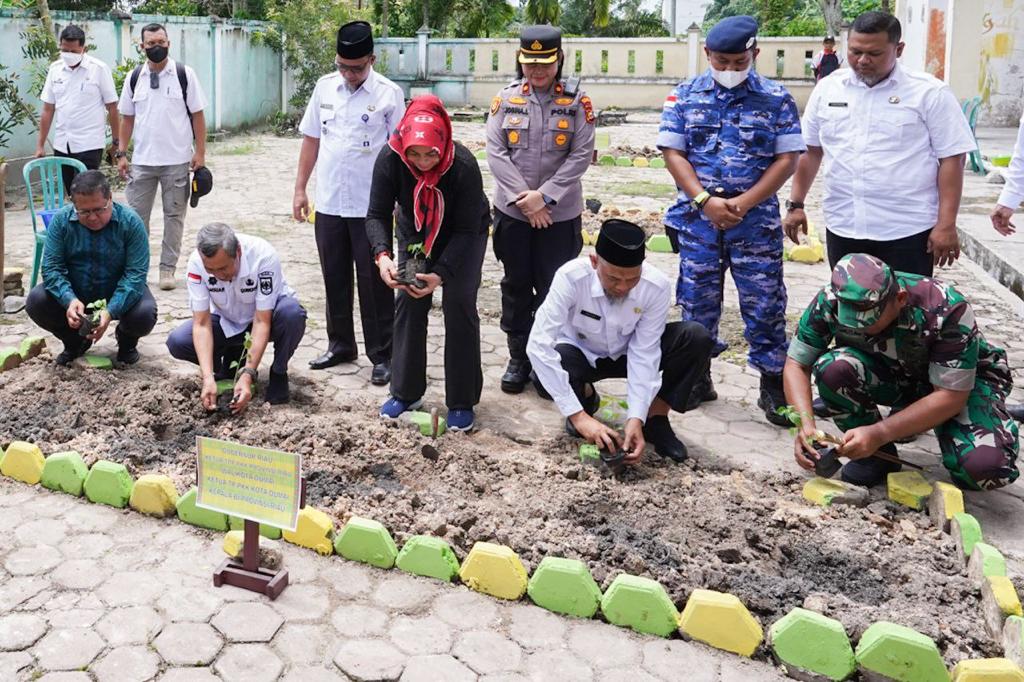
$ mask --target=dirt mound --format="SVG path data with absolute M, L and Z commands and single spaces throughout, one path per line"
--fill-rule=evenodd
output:
M 643 228 L 648 235 L 664 234 L 664 226 L 663 213 L 659 211 L 650 211 L 634 207 L 621 209 L 614 206 L 602 205 L 596 214 L 589 209 L 584 211 L 582 215 L 583 228 L 592 231 L 598 230 L 602 222 L 611 218 L 619 218 L 631 221 Z
M 407 424 L 381 424 L 369 402 L 339 404 L 325 398 L 317 385 L 296 377 L 294 404 L 283 408 L 257 407 L 238 419 L 204 412 L 198 405 L 198 385 L 193 379 L 177 378 L 152 365 L 114 373 L 56 368 L 42 358 L 0 375 L 0 445 L 16 438 L 36 441 L 47 453 L 75 448 L 90 462 L 100 458 L 123 462 L 134 473 L 159 472 L 171 475 L 181 491 L 194 482 L 195 436 L 205 435 L 303 454 L 310 502 L 342 522 L 351 513 L 373 517 L 391 529 L 400 543 L 411 533 L 431 533 L 446 538 L 463 557 L 476 540 L 510 544 L 531 570 L 547 554 L 584 559 L 603 588 L 621 570 L 658 579 L 680 606 L 694 587 L 732 591 L 767 625 L 801 604 L 839 619 L 855 637 L 872 622 L 883 619 L 905 624 L 935 638 L 949 663 L 963 658 L 1001 655 L 984 631 L 978 600 L 956 562 L 952 541 L 929 526 L 926 517 L 878 500 L 865 509 L 816 509 L 800 500 L 801 477 L 786 473 L 765 477 L 708 469 L 703 463 L 675 467 L 649 453 L 643 465 L 616 479 L 577 461 L 574 441 L 562 436 L 523 445 L 485 428 L 473 435 L 448 434 L 437 442 L 442 457 L 434 463 L 418 454 L 424 440 Z
M 641 147 L 624 144 L 619 144 L 609 147 L 606 151 L 598 153 L 605 154 L 610 154 L 616 157 L 642 157 L 650 159 L 661 157 L 662 153 L 656 147 L 652 147 L 645 145 Z

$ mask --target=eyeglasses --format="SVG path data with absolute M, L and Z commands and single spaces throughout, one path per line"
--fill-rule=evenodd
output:
M 356 75 L 363 73 L 370 65 L 370 60 L 358 66 L 352 66 L 335 61 L 336 68 L 341 72 Z
M 112 199 L 111 197 L 103 207 L 94 209 L 78 209 L 76 206 L 76 213 L 79 219 L 100 215 L 111 207 Z

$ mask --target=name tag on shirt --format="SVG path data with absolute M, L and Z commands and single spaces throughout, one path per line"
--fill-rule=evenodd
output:
M 848 107 L 848 103 L 846 102 L 829 102 L 828 105 L 830 107 Z
M 596 320 L 602 320 L 601 316 L 586 310 L 580 310 L 580 314 L 586 317 Z

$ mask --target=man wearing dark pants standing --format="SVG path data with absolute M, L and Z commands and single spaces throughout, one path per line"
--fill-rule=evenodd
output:
M 830 267 L 849 253 L 868 253 L 886 262 L 893 270 L 931 277 L 934 265 L 949 266 L 959 257 L 960 249 L 955 222 L 962 192 L 964 155 L 977 146 L 968 124 L 950 88 L 929 74 L 905 70 L 897 61 L 903 50 L 900 22 L 891 15 L 874 11 L 864 13 L 854 21 L 848 42 L 848 66 L 818 83 L 811 94 L 801 122 L 807 150 L 798 163 L 783 224 L 787 236 L 795 242 L 808 226 L 803 204 L 823 160 L 827 160 L 823 204 Z
M 77 176 L 70 186 L 72 206 L 67 206 L 53 218 L 47 230 L 42 270 L 43 283 L 32 289 L 26 303 L 27 313 L 36 324 L 57 336 L 64 343 L 64 349 L 56 358 L 56 364 L 67 365 L 102 338 L 111 322 L 116 320 L 117 360 L 125 365 L 139 361 L 138 340 L 152 331 L 157 319 L 157 305 L 145 282 L 149 263 L 148 241 L 142 221 L 130 208 L 112 201 L 111 189 L 103 173 L 97 170 L 89 170 Z M 80 333 L 88 304 L 101 299 L 106 299 L 106 308 L 99 311 L 99 323 L 83 338 Z
M 105 144 L 104 108 L 116 149 L 118 129 L 117 94 L 110 69 L 105 63 L 86 54 L 84 31 L 78 26 L 68 25 L 60 33 L 60 59 L 50 66 L 40 98 L 43 103 L 35 158 L 45 157 L 45 145 L 52 123 L 56 122 L 53 146 L 55 156 L 75 159 L 83 163 L 87 169 L 99 169 Z M 69 190 L 76 173 L 70 166 L 62 166 L 65 193 Z
M 319 79 L 299 127 L 304 136 L 301 149 L 293 201 L 293 218 L 305 221 L 310 210 L 306 187 L 315 164 L 316 168 L 315 236 L 325 285 L 328 349 L 308 364 L 313 369 L 323 369 L 345 362 L 353 362 L 358 356 L 353 321 L 353 265 L 354 261 L 365 350 L 373 366 L 371 382 L 376 385 L 388 385 L 391 375 L 392 334 L 395 301 L 393 291 L 383 283 L 374 266 L 365 226 L 374 163 L 379 152 L 405 111 L 402 88 L 373 70 L 375 55 L 370 25 L 360 20 L 343 25 L 338 31 L 336 71 Z

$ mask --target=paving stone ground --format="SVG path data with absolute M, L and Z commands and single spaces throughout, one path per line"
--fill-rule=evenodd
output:
M 773 679 L 770 667 L 724 657 L 700 645 L 639 637 L 604 624 L 566 620 L 526 604 L 504 604 L 457 587 L 375 570 L 286 545 L 285 559 L 294 583 L 274 605 L 234 588 L 212 588 L 209 575 L 222 558 L 220 539 L 173 522 L 148 519 L 3 480 L 0 493 L 0 679 L 67 679 L 151 679 L 154 666 L 163 680 L 256 679 L 424 679 L 678 679 L 682 669 L 688 680 Z M 183 251 L 188 252 L 200 225 L 216 220 L 270 240 L 282 254 L 286 276 L 310 312 L 307 333 L 292 363 L 292 372 L 328 384 L 335 399 L 344 402 L 354 395 L 384 400 L 387 389 L 370 386 L 367 359 L 316 373 L 305 363 L 326 349 L 323 290 L 311 225 L 295 225 L 289 214 L 299 141 L 249 134 L 211 145 L 207 159 L 217 179 L 214 192 L 188 213 Z M 758 376 L 736 354 L 712 364 L 720 399 L 672 420 L 696 459 L 754 471 L 793 468 L 790 434 L 767 423 L 756 406 Z M 529 390 L 518 396 L 502 395 L 497 384 L 508 356 L 499 326 L 501 266 L 488 251 L 479 298 L 485 386 L 477 423 L 526 443 L 563 427 L 556 410 Z M 959 286 L 971 300 L 984 334 L 1007 349 L 1018 387 L 1013 398 L 1024 401 L 1024 343 L 1020 302 L 969 260 L 963 260 L 938 276 Z M 585 193 L 620 208 L 663 210 L 672 189 L 664 170 L 593 167 L 584 178 Z M 1024 513 L 1024 486 L 1017 484 L 1001 491 L 967 495 L 967 509 L 981 520 L 987 538 L 1007 556 L 1011 575 L 1024 569 L 1024 541 L 1016 522 Z M 151 238 L 151 287 L 159 305 L 159 323 L 142 344 L 143 362 L 128 372 L 160 367 L 194 377 L 194 367 L 171 361 L 163 345 L 168 333 L 189 315 L 185 291 L 160 292 L 154 285 L 162 222 L 157 207 Z M 785 264 L 792 322 L 828 276 L 827 265 Z M 31 266 L 32 238 L 26 213 L 16 208 L 7 214 L 7 266 Z M 427 405 L 443 406 L 442 326 L 436 302 L 430 325 Z M 641 122 L 609 129 L 612 144 L 651 145 L 656 131 L 656 114 L 631 116 Z M 939 462 L 936 439 L 928 433 L 900 453 L 925 467 L 931 479 L 949 480 Z M 0 316 L 0 346 L 16 344 L 26 335 L 40 333 L 23 313 Z M 735 289 L 728 279 L 723 326 L 733 339 L 741 336 Z M 967 180 L 974 202 L 994 201 L 999 188 L 970 175 Z M 482 142 L 482 125 L 456 124 L 459 139 Z M 674 277 L 676 256 L 652 253 L 650 261 Z M 961 223 L 983 231 L 987 219 L 980 210 L 961 214 Z M 602 393 L 624 397 L 624 382 L 602 382 Z M 817 185 L 808 202 L 812 219 L 821 225 Z M 114 354 L 112 337 L 97 345 L 96 352 Z M 52 355 L 60 343 L 48 336 Z

